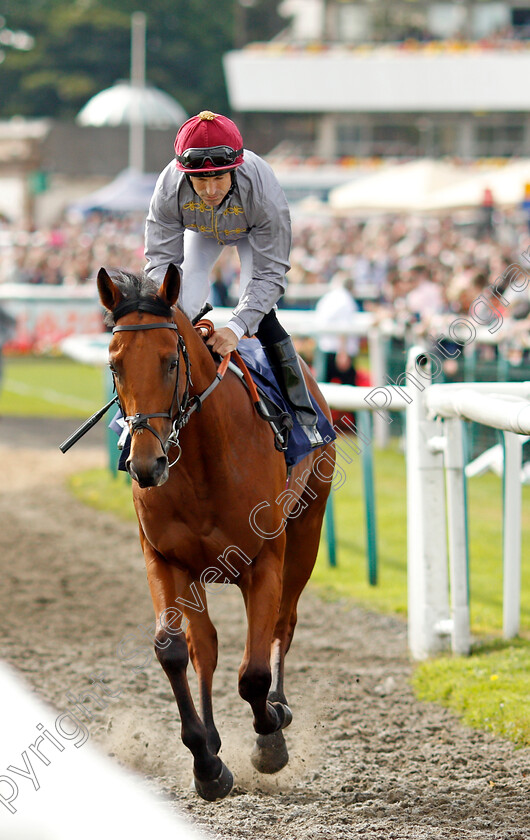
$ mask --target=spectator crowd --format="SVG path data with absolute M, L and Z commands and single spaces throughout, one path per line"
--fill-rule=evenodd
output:
M 331 286 L 336 274 L 346 279 L 359 309 L 374 311 L 379 318 L 391 318 L 398 323 L 414 320 L 427 324 L 441 314 L 465 314 L 473 300 L 494 283 L 515 262 L 530 270 L 529 240 L 528 223 L 519 210 L 495 212 L 492 223 L 484 224 L 479 215 L 465 224 L 450 216 L 440 217 L 393 215 L 379 215 L 367 219 L 337 218 L 328 215 L 294 216 L 289 285 L 307 305 L 314 306 L 322 291 Z M 52 227 L 33 231 L 20 230 L 6 223 L 0 223 L 0 282 L 59 285 L 73 287 L 93 287 L 98 269 L 103 266 L 139 271 L 143 266 L 143 216 L 114 217 L 101 214 L 94 214 L 82 219 L 64 219 Z M 215 304 L 230 305 L 236 298 L 238 262 L 227 248 L 217 267 L 212 299 Z M 511 314 L 524 319 L 530 307 L 527 290 L 514 304 Z

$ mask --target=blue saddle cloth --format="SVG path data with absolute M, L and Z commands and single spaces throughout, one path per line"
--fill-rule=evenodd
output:
M 309 440 L 296 418 L 294 411 L 285 399 L 278 386 L 273 372 L 265 353 L 258 339 L 243 339 L 238 343 L 237 351 L 245 362 L 258 389 L 279 408 L 279 413 L 286 412 L 292 417 L 293 427 L 289 434 L 287 449 L 284 453 L 287 466 L 293 466 L 303 459 L 311 450 Z M 312 394 L 311 399 L 318 416 L 317 427 L 323 439 L 326 443 L 336 438 L 336 433 L 328 420 L 323 413 Z M 125 470 L 125 462 L 128 456 L 130 447 L 130 442 L 128 438 L 119 458 L 119 470 Z M 108 426 L 120 435 L 123 427 L 118 421 L 122 416 L 119 411 Z
M 258 339 L 243 339 L 238 343 L 237 351 L 245 362 L 257 387 L 284 412 L 289 413 L 293 420 L 293 427 L 289 435 L 288 446 L 285 455 L 287 466 L 293 466 L 305 457 L 311 450 L 309 440 L 297 420 L 293 409 L 285 399 L 277 384 L 274 374 L 260 342 Z M 336 438 L 336 433 L 311 394 L 311 400 L 318 416 L 317 427 L 323 439 L 326 443 Z

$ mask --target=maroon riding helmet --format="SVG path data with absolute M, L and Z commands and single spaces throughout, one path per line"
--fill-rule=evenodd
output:
M 203 111 L 185 122 L 178 131 L 175 142 L 176 165 L 179 170 L 191 175 L 198 175 L 202 177 L 234 170 L 243 163 L 243 142 L 241 134 L 234 122 L 225 116 L 208 111 Z

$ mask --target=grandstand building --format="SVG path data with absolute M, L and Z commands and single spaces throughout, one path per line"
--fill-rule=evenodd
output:
M 225 71 L 231 108 L 243 126 L 249 145 L 266 154 L 279 145 L 283 153 L 334 160 L 343 158 L 445 156 L 466 160 L 487 157 L 530 156 L 530 0 L 508 3 L 465 0 L 461 2 L 418 2 L 411 0 L 284 0 L 281 12 L 291 19 L 287 28 L 271 42 L 249 44 L 225 55 Z

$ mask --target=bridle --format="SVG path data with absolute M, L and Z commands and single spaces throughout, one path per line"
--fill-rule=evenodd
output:
M 208 397 L 223 378 L 230 357 L 226 357 L 226 364 L 221 364 L 212 383 L 199 395 L 190 396 L 190 387 L 192 386 L 190 358 L 183 338 L 174 322 L 160 322 L 155 323 L 124 325 L 114 326 L 112 332 L 135 331 L 158 329 L 170 329 L 176 331 L 178 348 L 175 386 L 170 407 L 167 411 L 154 412 L 147 414 L 139 412 L 133 415 L 125 416 L 122 408 L 122 414 L 129 427 L 131 436 L 136 432 L 146 429 L 152 433 L 159 441 L 166 457 L 170 447 L 177 446 L 179 450 L 177 457 L 169 466 L 170 467 L 177 463 L 182 453 L 179 441 L 179 435 L 181 430 L 188 422 L 193 412 L 201 410 L 203 401 Z M 156 430 L 148 421 L 153 418 L 162 418 L 172 420 L 172 429 L 165 443 Z M 186 382 L 182 398 L 179 403 L 178 393 L 181 357 L 184 361 Z M 116 383 L 114 379 L 114 386 L 116 390 Z

